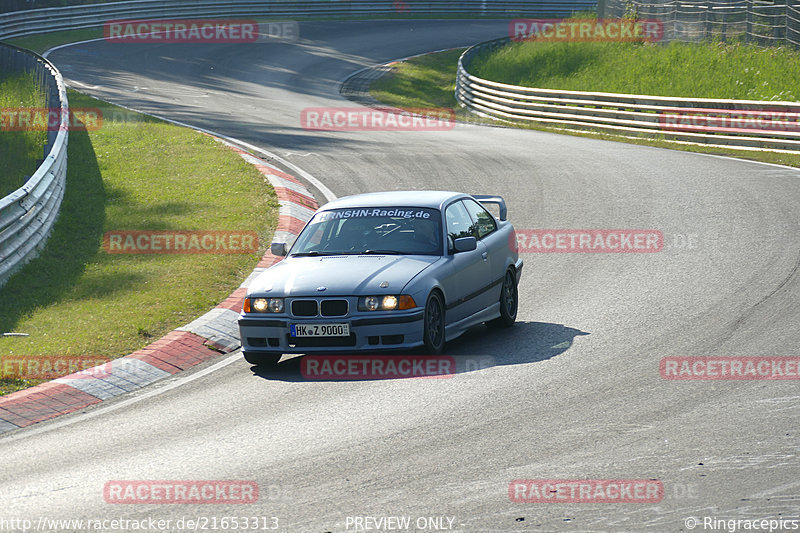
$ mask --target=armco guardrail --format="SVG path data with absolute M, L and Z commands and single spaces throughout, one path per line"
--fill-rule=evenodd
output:
M 320 0 L 290 1 L 280 0 L 135 0 L 131 1 L 18 11 L 0 15 L 0 40 L 26 35 L 62 30 L 96 27 L 115 19 L 155 19 L 171 17 L 217 17 L 221 18 L 238 17 L 300 18 L 305 17 L 361 17 L 404 14 L 409 15 L 441 15 L 464 14 L 501 16 L 534 15 L 567 15 L 577 11 L 593 10 L 597 4 L 596 0 L 434 0 L 427 1 L 407 0 L 354 0 L 342 1 Z
M 529 88 L 490 81 L 469 74 L 468 69 L 471 61 L 482 52 L 508 44 L 509 37 L 477 44 L 465 51 L 459 59 L 455 94 L 458 101 L 472 111 L 502 120 L 536 122 L 577 129 L 595 129 L 631 136 L 648 136 L 683 142 L 740 148 L 800 151 L 800 103 L 782 102 L 666 97 Z
M 43 162 L 22 187 L 0 200 L 0 285 L 4 284 L 14 271 L 33 257 L 44 244 L 54 224 L 64 193 L 66 178 L 69 110 L 65 86 L 58 70 L 47 60 L 31 52 L 0 43 L 0 63 L 4 70 L 15 72 L 31 72 L 46 92 L 47 107 L 61 110 L 59 127 L 48 131 L 48 140 Z

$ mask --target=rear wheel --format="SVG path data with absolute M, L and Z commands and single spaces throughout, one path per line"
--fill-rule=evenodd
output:
M 491 326 L 508 327 L 513 325 L 516 319 L 518 306 L 518 290 L 515 273 L 508 269 L 504 278 L 500 298 L 500 317 L 490 322 Z
M 276 366 L 281 357 L 281 354 L 254 352 L 243 352 L 244 359 L 249 363 L 264 368 L 268 368 Z
M 428 353 L 433 354 L 438 354 L 442 353 L 445 343 L 445 311 L 442 299 L 439 293 L 434 291 L 429 296 L 426 304 L 424 316 L 424 328 L 423 335 L 425 348 Z

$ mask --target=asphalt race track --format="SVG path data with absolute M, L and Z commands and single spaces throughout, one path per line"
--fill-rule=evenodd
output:
M 279 532 L 367 531 L 365 517 L 410 517 L 410 530 L 495 531 L 690 531 L 695 516 L 704 532 L 702 518 L 787 520 L 800 517 L 800 382 L 796 380 L 667 380 L 660 375 L 660 359 L 673 356 L 800 356 L 800 171 L 752 162 L 540 132 L 466 125 L 439 132 L 318 132 L 301 129 L 300 112 L 307 107 L 352 107 L 339 93 L 340 82 L 359 68 L 423 52 L 464 45 L 504 35 L 507 21 L 302 22 L 298 44 L 132 44 L 93 42 L 56 50 L 50 57 L 74 87 L 97 97 L 235 137 L 279 155 L 320 180 L 338 196 L 378 190 L 434 188 L 505 196 L 516 229 L 655 229 L 663 232 L 666 247 L 658 253 L 526 253 L 517 325 L 510 330 L 476 329 L 447 347 L 449 356 L 474 356 L 486 363 L 444 379 L 309 381 L 300 376 L 299 358 L 285 358 L 275 374 L 263 374 L 236 356 L 228 363 L 184 373 L 86 412 L 35 425 L 0 440 L 0 509 L 5 518 L 166 519 L 243 516 L 277 517 Z M 261 487 L 257 504 L 139 505 L 106 503 L 102 489 L 109 480 L 251 480 Z M 518 503 L 509 499 L 509 484 L 515 480 L 660 480 L 664 497 L 656 503 Z

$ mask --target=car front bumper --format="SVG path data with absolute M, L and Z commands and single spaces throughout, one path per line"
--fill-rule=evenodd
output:
M 407 311 L 360 313 L 356 316 L 340 317 L 323 317 L 307 318 L 247 313 L 240 314 L 238 322 L 243 350 L 247 352 L 267 352 L 293 354 L 298 353 L 343 353 L 361 351 L 400 350 L 416 348 L 423 344 L 423 309 L 415 309 Z M 350 337 L 291 337 L 290 332 L 290 324 L 304 325 L 349 323 Z

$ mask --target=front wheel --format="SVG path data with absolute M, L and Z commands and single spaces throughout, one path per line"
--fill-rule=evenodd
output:
M 244 359 L 249 363 L 264 368 L 268 368 L 275 367 L 281 358 L 281 354 L 254 352 L 243 352 Z
M 492 326 L 509 327 L 514 324 L 517 316 L 518 302 L 518 290 L 515 273 L 510 270 L 506 272 L 503 283 L 499 302 L 500 306 L 500 317 L 490 322 Z
M 427 299 L 424 316 L 424 326 L 423 335 L 425 348 L 428 353 L 433 354 L 441 354 L 444 349 L 445 341 L 445 311 L 442 299 L 438 292 L 432 292 Z

